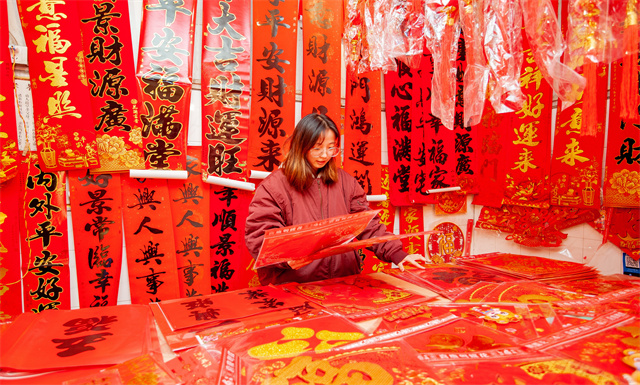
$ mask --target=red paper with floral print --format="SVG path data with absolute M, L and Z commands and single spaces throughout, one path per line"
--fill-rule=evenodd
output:
M 240 180 L 247 170 L 249 123 L 249 108 L 251 80 L 250 74 L 251 58 L 251 9 L 250 2 L 246 0 L 237 0 L 232 2 L 203 2 L 202 70 L 201 81 L 203 85 L 202 102 L 203 123 L 202 140 L 203 180 L 210 175 Z
M 89 308 L 74 310 L 64 310 L 49 312 L 28 317 L 19 316 L 11 327 L 19 338 L 2 340 L 2 352 L 12 351 L 12 354 L 3 356 L 2 367 L 20 371 L 34 371 L 86 366 L 111 365 L 122 362 L 153 350 L 157 343 L 153 343 L 151 332 L 151 315 L 147 306 L 129 305 L 98 308 Z
M 168 180 L 171 212 L 174 229 L 174 235 L 179 284 L 180 298 L 211 294 L 210 267 L 209 228 L 209 185 L 203 182 L 201 175 L 201 147 L 187 147 L 187 166 L 188 178 L 184 180 Z
M 606 240 L 621 248 L 624 252 L 636 260 L 640 259 L 640 210 L 637 208 L 612 208 L 605 214 L 609 217 L 607 221 L 609 227 L 606 231 Z
M 423 206 L 404 206 L 400 208 L 399 227 L 400 234 L 404 235 L 408 234 L 424 232 L 424 217 Z M 424 244 L 425 235 L 420 236 L 416 235 L 402 240 L 404 250 L 409 254 L 418 254 L 425 255 Z
M 97 134 L 96 140 L 100 166 L 92 172 L 119 172 L 127 170 L 144 168 L 142 148 L 141 126 L 138 117 L 139 97 L 135 75 L 128 2 L 99 1 L 77 1 L 81 29 L 83 36 L 84 63 L 90 88 L 94 130 Z
M 251 170 L 272 172 L 279 166 L 285 153 L 284 142 L 293 131 L 295 124 L 295 97 L 297 38 L 299 15 L 299 6 L 298 2 L 269 1 L 253 3 L 252 79 L 249 152 L 247 168 Z
M 1 2 L 0 7 L 0 41 L 0 80 L 0 119 L 0 183 L 4 183 L 17 175 L 18 171 L 19 158 L 16 125 L 16 117 L 14 103 L 14 90 L 12 61 L 10 56 L 9 43 L 9 28 L 8 21 L 7 2 Z
M 465 237 L 461 229 L 455 223 L 449 222 L 442 222 L 435 226 L 433 230 L 441 232 L 438 234 L 431 235 L 426 238 L 426 244 L 427 254 L 429 258 L 433 263 L 437 264 L 453 262 L 454 260 L 462 255 L 465 242 Z
M 22 305 L 20 246 L 21 242 L 19 231 L 22 219 L 21 208 L 21 179 L 15 177 L 4 182 L 0 186 L 2 191 L 0 195 L 0 313 L 0 322 L 6 321 L 23 312 Z
M 314 112 L 329 116 L 339 127 L 341 120 L 341 96 L 339 91 L 341 86 L 341 36 L 343 28 L 343 8 L 342 1 L 336 0 L 304 0 L 301 2 L 302 20 L 304 25 L 303 32 L 302 104 L 301 109 L 302 116 Z
M 136 72 L 142 104 L 139 108 L 142 130 L 144 156 L 146 168 L 180 170 L 186 170 L 187 132 L 189 120 L 192 79 L 192 71 L 196 5 L 196 1 L 188 0 L 177 2 L 168 2 L 161 0 L 144 0 L 137 67 Z
M 358 75 L 352 67 L 346 67 L 349 72 L 345 100 L 344 147 L 343 165 L 345 170 L 357 180 L 367 195 L 381 195 L 381 157 L 378 149 L 381 149 L 381 116 L 380 112 L 381 100 L 381 77 L 380 72 L 369 72 Z
M 179 292 L 178 274 L 174 239 L 173 222 L 166 217 L 171 218 L 170 197 L 166 179 L 140 179 L 123 177 L 122 182 L 122 202 L 125 242 L 131 299 L 132 304 L 146 304 L 180 297 Z
M 39 313 L 48 309 L 69 309 L 71 305 L 70 298 L 71 293 L 70 280 L 66 201 L 66 173 L 62 171 L 54 172 L 44 171 L 35 154 L 29 152 L 20 165 L 20 176 L 22 203 L 22 220 L 20 220 L 20 230 L 22 265 L 22 280 L 25 312 Z
M 93 175 L 86 171 L 69 171 L 69 181 L 71 210 L 73 219 L 74 241 L 78 282 L 79 307 L 116 306 L 117 302 L 122 262 L 122 203 L 121 178 L 119 174 L 105 174 Z
M 640 207 L 640 139 L 640 124 L 626 121 L 620 118 L 620 92 L 622 72 L 625 70 L 620 62 L 613 62 L 611 68 L 611 94 L 609 110 L 609 124 L 606 157 L 605 161 L 604 198 L 603 205 L 609 207 Z M 640 53 L 638 53 L 638 70 L 640 73 Z
M 84 71 L 82 38 L 80 31 L 80 19 L 76 3 L 59 1 L 53 2 L 42 2 L 38 0 L 19 0 L 18 6 L 29 55 L 29 71 L 31 82 L 39 163 L 44 171 L 88 168 L 96 168 L 100 165 L 97 150 L 96 138 L 91 111 L 91 97 Z
M 552 302 L 575 299 L 584 298 L 584 295 L 567 291 L 556 289 L 540 283 L 525 281 L 518 281 L 516 282 L 508 282 L 502 283 L 497 286 L 483 298 L 483 302 L 508 302 L 531 303 L 539 303 Z

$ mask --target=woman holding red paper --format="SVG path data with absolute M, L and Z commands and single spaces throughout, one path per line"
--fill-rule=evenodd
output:
M 258 187 L 250 205 L 245 230 L 245 242 L 254 259 L 258 256 L 265 232 L 270 229 L 296 225 L 363 211 L 370 209 L 364 191 L 354 177 L 339 168 L 334 158 L 340 154 L 339 132 L 334 122 L 325 115 L 311 113 L 300 120 L 289 140 L 289 149 L 280 168 L 267 177 Z M 298 269 L 293 269 L 286 263 L 262 267 L 257 270 L 259 279 L 262 285 L 292 282 L 307 282 L 355 274 L 361 271 L 361 257 L 354 251 L 316 260 Z M 386 262 L 393 262 L 403 270 L 406 262 L 420 268 L 418 261 L 427 261 L 424 256 L 417 254 L 406 254 L 399 239 L 371 246 L 378 258 Z M 363 232 L 358 235 L 357 239 L 367 239 L 388 234 L 386 227 L 375 217 Z

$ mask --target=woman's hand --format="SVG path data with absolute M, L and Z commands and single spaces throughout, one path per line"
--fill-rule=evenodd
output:
M 398 265 L 399 269 L 402 271 L 406 270 L 405 269 L 403 265 L 408 262 L 409 263 L 410 263 L 414 266 L 421 269 L 425 268 L 419 264 L 418 261 L 421 261 L 428 264 L 429 260 L 423 256 L 419 254 L 408 254 Z

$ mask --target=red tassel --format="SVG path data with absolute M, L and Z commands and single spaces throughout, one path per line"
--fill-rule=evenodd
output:
M 621 90 L 620 94 L 621 100 L 621 118 L 629 122 L 636 122 L 640 120 L 639 111 L 640 97 L 638 79 L 638 54 L 639 34 L 640 30 L 637 23 L 629 25 L 625 28 L 624 37 L 624 52 L 622 74 Z
M 597 115 L 597 64 L 585 59 L 585 63 L 583 66 L 583 73 L 586 79 L 586 87 L 584 90 L 582 97 L 582 118 L 581 135 L 595 137 L 597 133 L 598 116 Z

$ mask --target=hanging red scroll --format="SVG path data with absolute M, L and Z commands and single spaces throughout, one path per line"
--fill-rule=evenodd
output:
M 128 2 L 101 1 L 81 1 L 77 2 L 81 30 L 83 35 L 84 63 L 90 88 L 94 128 L 97 135 L 97 148 L 101 166 L 92 172 L 113 172 L 144 168 L 141 129 L 138 118 L 138 91 L 136 82 L 129 19 Z
M 624 63 L 616 62 L 611 65 L 611 96 L 610 101 L 608 139 L 605 163 L 604 194 L 604 205 L 610 207 L 640 207 L 640 124 L 629 122 L 620 117 L 620 97 L 621 83 L 620 79 L 625 68 Z M 638 55 L 637 70 L 640 74 L 640 52 Z
M 144 0 L 137 69 L 136 74 L 140 91 L 141 103 L 139 111 L 142 127 L 142 135 L 146 168 L 159 169 L 184 170 L 186 166 L 187 132 L 189 117 L 192 80 L 192 70 L 196 4 L 195 0 L 172 2 L 161 0 Z
M 532 51 L 525 42 L 524 47 L 524 59 L 520 80 L 525 99 L 522 109 L 513 113 L 510 129 L 506 133 L 506 179 L 504 188 L 505 193 L 503 203 L 517 205 L 533 207 L 549 207 L 550 139 L 549 125 L 551 121 L 551 116 L 553 92 L 548 83 L 543 81 L 542 74 L 534 58 Z
M 37 313 L 49 309 L 70 309 L 70 280 L 67 232 L 67 219 L 64 172 L 46 172 L 38 162 L 36 154 L 29 154 L 20 165 L 20 179 L 23 190 L 21 194 L 24 198 L 22 206 L 23 218 L 20 222 L 22 269 L 25 274 L 23 278 L 24 302 L 25 312 Z
M 411 139 L 411 132 L 413 125 L 412 105 L 413 97 L 413 81 L 414 73 L 405 63 L 397 62 L 397 71 L 389 72 L 384 76 L 385 99 L 386 111 L 387 143 L 389 163 L 390 183 L 391 181 L 390 195 L 391 203 L 395 206 L 405 206 L 411 204 L 410 193 Z
M 251 270 L 253 262 L 244 241 L 244 230 L 249 204 L 253 195 L 247 191 L 220 186 L 211 186 L 210 199 L 210 221 L 211 225 L 210 232 L 211 280 L 211 291 L 217 293 L 249 287 L 252 280 L 257 280 L 256 274 Z
M 19 231 L 21 219 L 20 215 L 21 199 L 21 193 L 20 178 L 13 178 L 4 182 L 0 186 L 1 191 L 0 198 L 0 322 L 6 321 L 22 312 L 21 272 L 20 263 L 20 238 Z
M 167 183 L 165 179 L 140 179 L 124 177 L 122 181 L 122 208 L 130 292 L 132 304 L 144 304 L 165 300 L 179 298 L 179 289 L 173 226 L 170 216 L 171 210 L 169 205 L 170 199 Z
M 236 0 L 228 2 L 203 2 L 203 16 L 202 83 L 205 87 L 202 91 L 202 112 L 206 126 L 202 131 L 202 159 L 206 166 L 203 170 L 203 180 L 210 175 L 237 179 L 247 171 L 249 119 L 251 48 L 251 27 L 250 0 Z
M 424 219 L 423 206 L 404 206 L 400 208 L 400 234 L 407 234 L 420 232 L 424 231 Z M 410 254 L 419 254 L 424 255 L 424 236 L 420 235 L 402 239 L 403 249 Z
M 0 118 L 0 183 L 7 181 L 17 175 L 19 158 L 16 125 L 16 119 L 14 103 L 14 92 L 13 71 L 9 48 L 9 33 L 7 3 L 1 1 L 0 8 Z
M 84 73 L 84 67 L 81 58 L 83 54 L 78 12 L 76 2 L 68 1 L 43 2 L 36 0 L 19 0 L 18 6 L 29 54 L 29 72 L 31 80 L 39 163 L 43 170 L 62 170 L 99 167 L 99 161 L 91 112 L 91 97 Z
M 190 146 L 187 151 L 187 164 L 188 178 L 184 180 L 168 180 L 174 234 L 180 293 L 180 298 L 206 295 L 211 293 L 209 274 L 210 270 L 209 246 L 209 185 L 203 182 L 201 175 L 201 162 L 199 158 L 201 154 L 201 148 Z
M 298 23 L 298 2 L 261 1 L 253 3 L 253 18 L 255 25 L 253 29 L 253 42 L 251 108 L 249 155 L 247 167 L 251 170 L 272 172 L 280 165 L 284 152 L 284 141 L 294 129 L 295 115 L 296 54 Z
M 111 306 L 117 305 L 117 301 L 122 261 L 121 182 L 119 174 L 108 174 L 92 175 L 87 171 L 77 171 L 69 172 L 69 181 L 71 210 L 73 221 L 74 241 L 78 282 L 79 303 L 81 308 L 88 307 Z
M 431 81 L 433 70 L 433 56 L 425 50 L 421 58 L 420 66 L 414 75 L 413 88 L 415 96 L 411 105 L 412 120 L 414 123 L 411 133 L 411 155 L 412 163 L 410 171 L 410 200 L 414 203 L 420 204 L 427 203 L 435 203 L 435 198 L 427 191 L 431 188 L 428 175 L 430 169 L 427 164 L 428 160 L 426 148 L 426 144 L 429 140 L 425 135 L 425 130 L 431 132 L 431 126 L 427 127 L 426 122 L 432 118 L 425 111 L 425 104 L 430 103 L 431 95 Z
M 302 105 L 301 109 L 302 117 L 313 112 L 327 115 L 339 126 L 341 122 L 340 116 L 341 60 L 341 36 L 343 28 L 343 10 L 342 1 L 336 0 L 301 0 L 302 18 L 304 23 L 303 36 Z
M 344 157 L 343 169 L 356 178 L 367 195 L 380 195 L 381 161 L 380 152 L 381 146 L 381 115 L 380 111 L 381 101 L 381 85 L 380 72 L 368 72 L 360 75 L 356 75 L 354 68 L 348 67 L 347 85 L 345 100 Z

